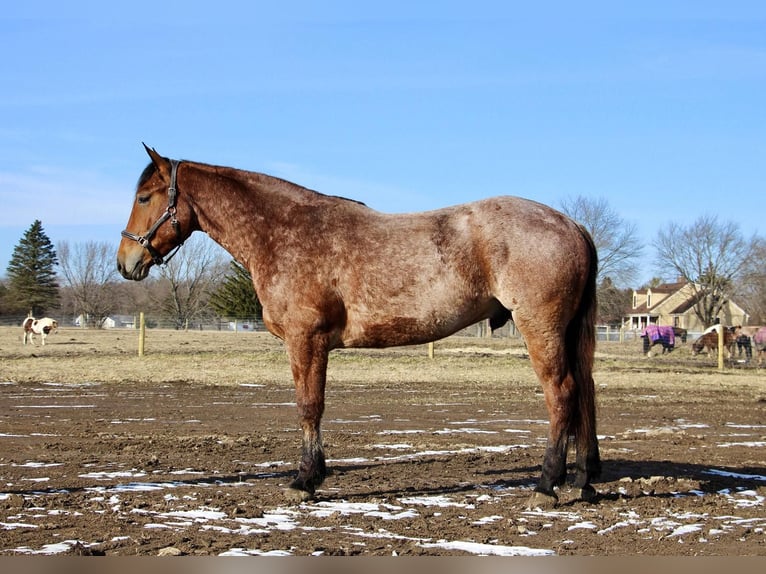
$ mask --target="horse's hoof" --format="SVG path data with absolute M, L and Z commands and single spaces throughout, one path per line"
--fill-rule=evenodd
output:
M 314 493 L 299 489 L 290 487 L 290 488 L 285 489 L 285 494 L 288 499 L 292 502 L 298 503 L 305 502 L 313 500 L 315 496 Z
M 590 484 L 580 488 L 573 488 L 572 490 L 573 498 L 576 500 L 580 500 L 586 502 L 593 502 L 597 499 L 598 494 L 594 488 Z
M 537 491 L 534 491 L 527 501 L 527 508 L 532 509 L 539 508 L 543 510 L 553 509 L 558 503 L 558 497 L 554 494 L 549 494 Z

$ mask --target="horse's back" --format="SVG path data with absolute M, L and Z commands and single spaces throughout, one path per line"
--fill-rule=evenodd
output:
M 594 261 L 587 234 L 579 225 L 558 211 L 534 201 L 512 196 L 501 196 L 431 211 L 406 214 L 383 214 L 357 204 L 335 204 L 333 211 L 340 224 L 319 239 L 324 257 L 315 258 L 312 267 L 318 275 L 325 276 L 346 316 L 347 325 L 343 337 L 346 346 L 378 344 L 382 336 L 373 333 L 387 333 L 387 344 L 400 344 L 405 339 L 420 342 L 440 338 L 485 318 L 496 318 L 495 323 L 504 322 L 512 309 L 530 322 L 534 320 L 566 322 L 573 316 Z M 559 304 L 565 294 L 570 307 Z M 330 230 L 329 223 L 321 222 L 320 228 Z

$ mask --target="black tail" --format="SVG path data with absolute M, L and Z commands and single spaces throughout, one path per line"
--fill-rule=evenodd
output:
M 570 434 L 574 435 L 576 447 L 579 453 L 589 453 L 593 474 L 596 475 L 600 466 L 596 433 L 596 405 L 593 372 L 596 338 L 595 326 L 597 311 L 597 287 L 596 282 L 598 267 L 598 257 L 595 245 L 589 233 L 582 227 L 580 228 L 588 246 L 590 259 L 588 273 L 578 311 L 568 328 L 566 345 L 569 365 L 576 384 L 578 399 L 577 409 L 570 428 Z

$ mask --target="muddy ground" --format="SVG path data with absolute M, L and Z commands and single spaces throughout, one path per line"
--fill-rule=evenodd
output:
M 560 490 L 560 506 L 551 510 L 527 508 L 527 499 L 539 475 L 548 424 L 543 399 L 519 341 L 455 338 L 436 344 L 436 357 L 429 360 L 423 347 L 377 351 L 337 351 L 332 355 L 323 432 L 331 474 L 312 502 L 290 503 L 283 491 L 295 473 L 300 441 L 289 369 L 281 343 L 266 334 L 149 332 L 146 357 L 137 358 L 134 333 L 61 330 L 43 347 L 22 346 L 17 329 L 0 330 L 0 554 L 211 555 L 697 555 L 766 555 L 766 371 L 739 363 L 720 373 L 711 358 L 691 357 L 684 348 L 669 356 L 642 358 L 637 343 L 601 344 L 597 362 L 600 443 L 604 466 L 595 503 L 572 501 L 566 486 Z

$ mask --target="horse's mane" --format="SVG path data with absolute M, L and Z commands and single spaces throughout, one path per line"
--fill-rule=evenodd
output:
M 346 201 L 366 207 L 368 206 L 360 201 L 340 196 L 327 194 L 310 189 L 285 179 L 279 177 L 273 176 L 259 172 L 249 172 L 261 178 L 277 182 L 285 186 L 303 190 L 319 196 Z M 149 180 L 156 171 L 156 166 L 151 161 L 140 175 L 137 185 L 137 189 Z M 222 169 L 237 172 L 244 171 L 231 168 L 222 168 L 206 164 L 200 164 L 195 162 L 196 165 L 203 165 L 218 170 Z

